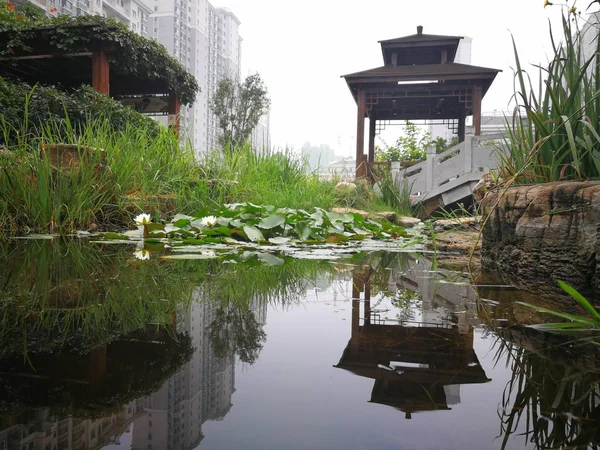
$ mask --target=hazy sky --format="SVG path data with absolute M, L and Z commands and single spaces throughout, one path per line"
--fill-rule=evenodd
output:
M 549 51 L 548 19 L 556 20 L 561 16 L 559 7 L 543 8 L 543 0 L 372 0 L 368 1 L 350 0 L 214 0 L 214 5 L 230 8 L 242 22 L 240 33 L 244 40 L 242 48 L 242 75 L 258 71 L 268 86 L 272 101 L 271 124 L 273 145 L 277 147 L 291 146 L 297 149 L 306 141 L 316 144 L 327 144 L 353 155 L 356 124 L 356 107 L 342 75 L 383 65 L 378 41 L 416 33 L 416 25 L 424 25 L 424 33 L 467 36 L 473 38 L 471 64 L 503 70 L 483 99 L 483 111 L 506 110 L 512 91 L 514 59 L 510 33 L 515 37 L 523 62 L 534 63 L 544 62 Z

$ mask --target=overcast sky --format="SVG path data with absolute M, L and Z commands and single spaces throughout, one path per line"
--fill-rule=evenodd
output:
M 543 0 L 371 0 L 367 1 L 351 0 L 214 0 L 214 5 L 230 8 L 242 22 L 240 33 L 244 40 L 242 48 L 242 75 L 259 72 L 268 86 L 272 102 L 271 122 L 272 142 L 275 147 L 289 146 L 299 149 L 306 140 L 316 144 L 328 144 L 348 155 L 353 154 L 356 123 L 356 108 L 342 75 L 383 65 L 378 41 L 416 33 L 417 25 L 424 25 L 424 33 L 467 36 L 472 38 L 472 65 L 503 69 L 483 100 L 483 111 L 506 110 L 512 91 L 514 59 L 510 33 L 515 37 L 523 62 L 536 63 L 546 60 L 549 52 L 548 19 L 555 21 L 561 16 L 559 7 L 543 8 Z

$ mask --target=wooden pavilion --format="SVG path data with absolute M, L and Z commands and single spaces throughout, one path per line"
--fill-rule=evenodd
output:
M 152 41 L 138 36 L 113 21 L 98 17 L 84 17 L 28 28 L 7 28 L 0 31 L 0 76 L 9 79 L 17 79 L 33 85 L 38 84 L 56 86 L 67 91 L 85 85 L 90 85 L 97 91 L 108 95 L 134 108 L 139 112 L 151 115 L 168 115 L 170 123 L 178 130 L 181 103 L 188 104 L 194 101 L 198 87 L 195 79 L 173 58 L 169 56 L 163 47 Z
M 405 413 L 407 420 L 411 418 L 412 413 L 450 409 L 445 391 L 446 386 L 485 383 L 490 381 L 481 365 L 473 348 L 473 330 L 471 326 L 467 332 L 461 333 L 456 325 L 444 327 L 423 324 L 411 326 L 373 321 L 371 311 L 371 284 L 369 274 L 355 273 L 353 277 L 351 336 L 336 367 L 349 371 L 356 375 L 374 380 L 370 402 L 391 406 Z M 361 303 L 363 307 L 363 324 L 360 325 Z
M 388 40 L 380 41 L 384 66 L 343 76 L 357 104 L 356 177 L 367 176 L 367 167 L 374 163 L 375 136 L 379 128 L 393 121 L 422 120 L 446 124 L 458 134 L 459 143 L 465 139 L 465 117 L 472 115 L 475 135 L 479 135 L 481 131 L 481 101 L 500 70 L 469 65 L 454 62 L 461 37 L 423 34 L 423 26 L 418 26 L 417 34 Z M 364 153 L 365 117 L 369 117 L 368 154 Z

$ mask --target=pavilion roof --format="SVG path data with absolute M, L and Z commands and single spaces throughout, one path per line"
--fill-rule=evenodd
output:
M 502 70 L 450 62 L 442 64 L 433 64 L 402 66 L 392 66 L 388 65 L 349 74 L 342 76 L 349 84 L 375 82 L 391 82 L 431 80 L 441 80 L 458 79 L 463 80 L 477 78 L 493 80 L 497 74 Z
M 454 61 L 458 48 L 462 36 L 451 36 L 427 34 L 423 34 L 423 27 L 418 25 L 416 34 L 390 39 L 379 41 L 385 65 L 391 63 L 393 53 L 397 54 L 397 65 L 429 64 L 441 61 L 442 51 L 446 54 L 445 60 L 452 62 Z
M 358 104 L 358 90 L 365 90 L 374 100 L 368 102 L 367 115 L 383 120 L 407 120 L 452 119 L 471 113 L 470 99 L 472 87 L 476 85 L 481 86 L 483 97 L 500 70 L 449 62 L 442 64 L 433 64 L 394 66 L 389 65 L 345 75 L 344 77 L 355 100 Z
M 447 36 L 443 35 L 423 34 L 415 34 L 397 38 L 378 41 L 381 45 L 405 44 L 409 44 L 424 43 L 424 42 L 437 44 L 449 42 L 453 43 L 454 42 L 458 43 L 464 36 Z

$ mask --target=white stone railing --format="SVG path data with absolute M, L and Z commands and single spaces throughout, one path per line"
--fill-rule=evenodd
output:
M 393 178 L 398 189 L 402 190 L 406 182 L 414 202 L 423 201 L 457 188 L 466 184 L 473 184 L 479 180 L 484 173 L 497 167 L 499 160 L 498 155 L 503 137 L 499 135 L 488 135 L 484 136 L 466 136 L 465 141 L 436 155 L 436 149 L 432 146 L 427 149 L 427 160 L 403 169 L 399 162 L 391 162 Z M 497 141 L 496 145 L 487 143 L 487 141 Z

